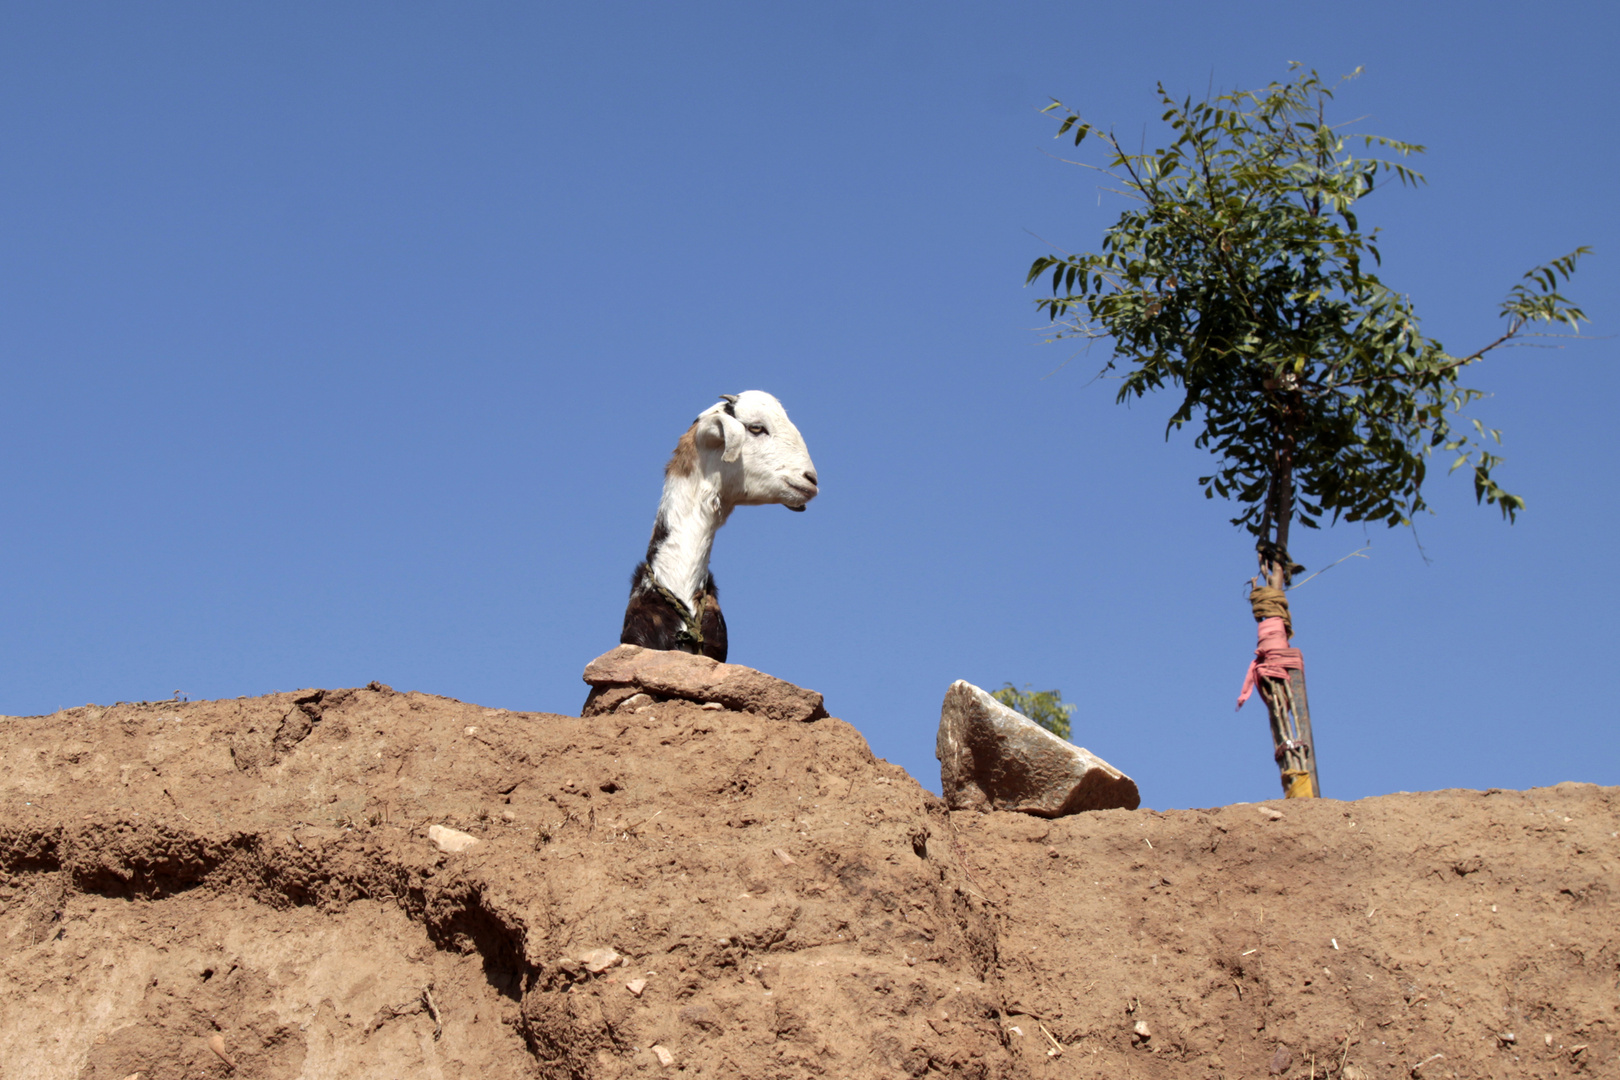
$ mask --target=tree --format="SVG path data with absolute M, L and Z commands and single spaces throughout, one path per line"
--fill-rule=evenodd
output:
M 1564 324 L 1577 333 L 1586 316 L 1559 293 L 1586 247 L 1529 271 L 1501 305 L 1503 333 L 1484 347 L 1458 357 L 1421 332 L 1411 301 L 1379 281 L 1378 229 L 1363 230 L 1356 206 L 1383 180 L 1416 186 L 1425 178 L 1402 162 L 1425 148 L 1383 137 L 1348 132 L 1325 121 L 1333 89 L 1293 64 L 1291 80 L 1195 102 L 1158 91 L 1174 140 L 1160 149 L 1134 154 L 1057 101 L 1047 108 L 1063 114 L 1057 137 L 1072 134 L 1076 147 L 1094 135 L 1108 150 L 1103 172 L 1135 203 L 1106 231 L 1100 252 L 1035 259 L 1026 283 L 1050 273 L 1052 296 L 1037 302 L 1060 338 L 1109 339 L 1114 350 L 1103 371 L 1119 370 L 1119 402 L 1170 386 L 1182 393 L 1165 433 L 1195 424 L 1197 444 L 1216 457 L 1214 471 L 1198 479 L 1206 498 L 1226 498 L 1238 506 L 1233 522 L 1255 536 L 1259 568 L 1250 599 L 1262 632 L 1257 685 L 1268 706 L 1285 789 L 1291 795 L 1319 794 L 1302 677 L 1285 592 L 1299 568 L 1288 555 L 1291 524 L 1318 529 L 1323 519 L 1406 525 L 1427 506 L 1421 494 L 1430 458 L 1438 450 L 1472 471 L 1476 501 L 1496 506 L 1510 523 L 1525 504 L 1493 479 L 1500 434 L 1463 414 L 1482 393 L 1459 385 L 1461 371 L 1540 324 Z M 1392 157 L 1356 156 L 1356 147 Z
M 1011 682 L 1007 682 L 1002 689 L 992 692 L 992 697 L 1060 738 L 1070 739 L 1071 727 L 1070 719 L 1077 706 L 1073 704 L 1063 704 L 1060 690 L 1035 692 L 1027 683 L 1024 691 L 1018 690 Z

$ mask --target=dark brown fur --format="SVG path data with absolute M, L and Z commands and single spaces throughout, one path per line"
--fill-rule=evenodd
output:
M 620 642 L 654 649 L 697 653 L 725 663 L 728 650 L 727 631 L 712 573 L 707 576 L 702 602 L 701 628 L 704 640 L 701 650 L 679 637 L 684 624 L 683 616 L 656 590 L 650 587 L 651 570 L 648 561 L 636 566 L 632 579 L 630 596 L 625 615 Z M 659 538 L 656 532 L 649 554 L 655 552 Z

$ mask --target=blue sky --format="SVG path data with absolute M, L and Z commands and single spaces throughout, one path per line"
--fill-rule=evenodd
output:
M 1313 570 L 1371 542 L 1370 560 L 1351 560 L 1295 592 L 1326 795 L 1620 780 L 1616 703 L 1617 343 L 1616 101 L 1620 17 L 1606 4 L 1260 4 L 278 4 L 11 4 L 0 10 L 0 448 L 0 713 L 25 714 L 120 699 L 225 697 L 371 681 L 514 709 L 577 712 L 583 664 L 616 643 L 630 571 L 645 546 L 669 449 L 716 394 L 761 388 L 779 395 L 809 442 L 824 488 L 808 514 L 744 507 L 719 536 L 714 559 L 737 661 L 815 688 L 885 756 L 938 790 L 933 748 L 940 700 L 952 679 L 1056 687 L 1079 705 L 1074 738 L 1137 778 L 1149 807 L 1205 806 L 1278 794 L 1262 709 L 1231 710 L 1255 636 L 1243 594 L 1253 548 L 1194 484 L 1207 461 L 1186 436 L 1162 437 L 1169 398 L 1117 407 L 1091 356 L 1044 344 L 1023 272 L 1046 245 L 1091 249 L 1122 205 L 1070 164 L 1039 108 L 1055 96 L 1133 140 L 1160 141 L 1153 85 L 1193 96 L 1281 79 L 1291 59 L 1333 75 L 1366 68 L 1340 95 L 1341 118 L 1427 147 L 1428 188 L 1378 192 L 1360 216 L 1385 228 L 1385 282 L 1411 294 L 1428 332 L 1460 351 L 1496 336 L 1496 304 L 1524 270 L 1585 243 L 1597 248 L 1572 286 L 1600 337 L 1565 349 L 1496 352 L 1469 380 L 1493 395 L 1476 412 L 1506 437 L 1501 481 L 1529 504 L 1511 528 L 1438 468 L 1416 534 L 1340 527 L 1298 538 L 1294 555 Z

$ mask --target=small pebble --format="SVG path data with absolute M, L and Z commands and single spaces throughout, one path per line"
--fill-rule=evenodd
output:
M 661 1065 L 666 1068 L 672 1066 L 675 1060 L 673 1054 L 666 1048 L 660 1044 L 654 1044 L 650 1049 Z
M 478 838 L 464 832 L 439 825 L 433 825 L 428 828 L 428 838 L 444 853 L 461 853 L 478 846 L 481 842 Z
M 598 948 L 583 953 L 577 958 L 591 974 L 598 974 L 619 963 L 622 958 L 618 953 L 609 948 Z
M 236 1064 L 232 1057 L 227 1053 L 223 1036 L 217 1033 L 208 1038 L 208 1045 L 212 1052 L 232 1070 L 236 1069 Z

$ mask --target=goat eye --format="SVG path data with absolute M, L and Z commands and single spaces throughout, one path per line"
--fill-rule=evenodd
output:
M 766 434 L 767 430 L 763 424 L 747 424 L 747 429 L 751 434 L 758 435 Z

